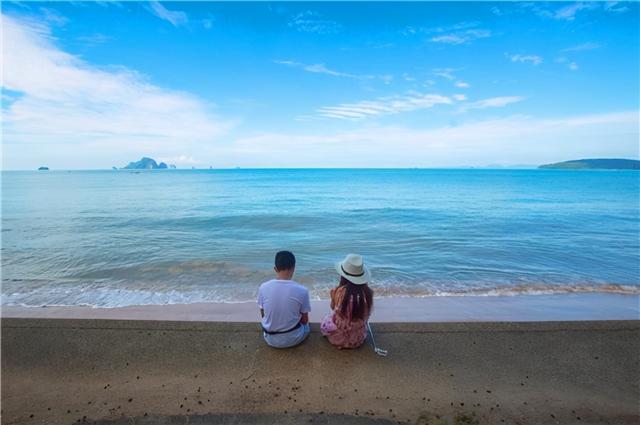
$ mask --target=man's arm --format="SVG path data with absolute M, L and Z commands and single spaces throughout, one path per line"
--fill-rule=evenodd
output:
M 261 318 L 264 318 L 264 301 L 261 289 L 263 287 L 261 286 L 258 291 L 257 303 L 260 309 L 260 312 Z
M 308 323 L 309 321 L 309 315 L 308 315 L 311 310 L 310 302 L 309 298 L 309 294 L 308 289 L 305 294 L 301 308 L 301 319 L 300 321 L 303 325 Z

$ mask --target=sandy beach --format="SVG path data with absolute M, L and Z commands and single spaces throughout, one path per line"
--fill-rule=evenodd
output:
M 378 344 L 390 352 L 387 358 L 376 356 L 368 343 L 358 350 L 337 351 L 323 339 L 315 322 L 309 340 L 295 349 L 275 350 L 263 344 L 257 323 L 246 323 L 250 306 L 226 305 L 228 310 L 202 306 L 153 306 L 116 309 L 60 308 L 25 309 L 52 317 L 90 317 L 94 319 L 12 318 L 26 313 L 18 308 L 3 308 L 2 333 L 2 424 L 64 424 L 79 423 L 119 424 L 308 423 L 341 424 L 358 423 L 465 424 L 638 424 L 640 325 L 639 320 L 555 321 L 451 322 L 466 315 L 467 319 L 479 311 L 455 311 L 466 300 L 411 300 L 379 302 L 374 328 Z M 547 313 L 562 303 L 575 319 L 580 304 L 582 316 L 600 314 L 583 297 L 561 296 L 557 305 L 522 300 L 522 320 Z M 621 308 L 619 316 L 637 316 L 637 297 L 608 300 Z M 493 309 L 507 302 L 485 297 Z M 138 320 L 98 320 L 99 315 L 133 319 Z M 406 321 L 399 324 L 398 308 Z M 397 323 L 379 323 L 394 317 Z M 487 303 L 479 310 L 489 311 Z M 417 316 L 423 320 L 407 322 Z M 315 320 L 322 311 L 316 308 Z
M 4 319 L 2 323 L 2 411 L 4 424 L 70 424 L 78 421 L 108 423 L 187 423 L 183 416 L 190 416 L 189 423 L 244 423 L 245 415 L 274 415 L 275 420 L 256 423 L 280 423 L 291 414 L 310 415 L 312 419 L 328 415 L 322 423 L 339 423 L 332 419 L 358 417 L 408 423 L 552 424 L 557 423 L 626 424 L 638 423 L 639 322 L 452 323 L 376 324 L 377 341 L 391 353 L 385 358 L 376 356 L 368 345 L 352 352 L 332 349 L 321 337 L 315 324 L 309 340 L 297 349 L 273 350 L 262 342 L 256 325 L 244 323 L 35 319 Z M 199 422 L 193 415 L 214 415 L 220 422 Z M 470 418 L 470 422 L 455 422 L 455 418 Z M 299 416 L 286 419 L 295 424 Z

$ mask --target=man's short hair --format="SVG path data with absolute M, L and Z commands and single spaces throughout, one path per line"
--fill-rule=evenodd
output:
M 275 266 L 276 270 L 280 271 L 294 269 L 296 261 L 294 254 L 289 251 L 281 251 L 276 254 L 275 259 Z

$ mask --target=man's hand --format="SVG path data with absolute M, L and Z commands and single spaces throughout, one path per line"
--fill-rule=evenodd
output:
M 309 322 L 309 318 L 308 313 L 302 313 L 300 322 L 303 324 L 303 325 L 308 323 Z

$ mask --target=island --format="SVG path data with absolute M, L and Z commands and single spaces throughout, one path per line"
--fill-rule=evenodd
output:
M 43 166 L 42 166 L 37 169 L 40 171 L 49 171 L 49 167 Z
M 640 161 L 631 159 L 581 159 L 577 160 L 573 160 L 543 165 L 539 166 L 540 169 L 604 169 L 627 170 L 640 170 Z
M 131 162 L 126 166 L 122 169 L 167 169 L 169 168 L 166 163 L 162 162 L 161 161 L 159 165 L 154 159 L 147 157 L 143 157 L 138 161 Z M 175 166 L 171 167 L 175 169 Z

